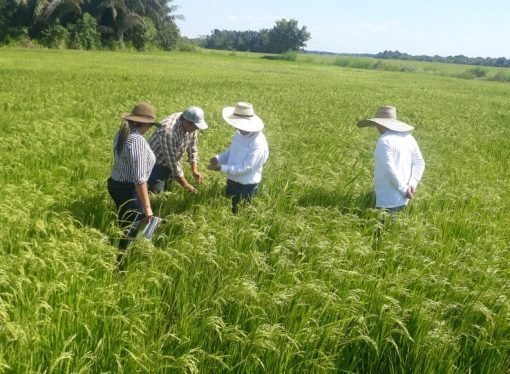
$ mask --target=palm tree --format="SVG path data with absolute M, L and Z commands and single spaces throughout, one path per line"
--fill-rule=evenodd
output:
M 180 33 L 175 20 L 184 19 L 183 15 L 175 14 L 179 6 L 172 4 L 174 0 L 149 0 L 145 1 L 137 0 L 126 0 L 135 3 L 140 3 L 144 6 L 143 10 L 143 14 L 148 17 L 151 18 L 158 32 L 158 37 L 160 46 L 165 49 L 172 49 L 175 45 L 180 37 Z
M 118 42 L 123 43 L 125 32 L 138 25 L 143 24 L 143 18 L 129 9 L 124 0 L 92 0 L 86 8 L 88 9 L 90 13 L 96 17 L 101 28 L 102 34 L 116 34 Z
M 83 0 L 51 0 L 42 2 L 42 7 L 38 8 L 38 14 L 46 19 L 50 19 L 62 18 L 69 14 L 81 15 L 82 11 L 80 6 L 83 4 Z

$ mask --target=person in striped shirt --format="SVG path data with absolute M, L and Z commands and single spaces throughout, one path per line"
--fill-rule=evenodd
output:
M 111 176 L 108 180 L 107 185 L 108 191 L 116 205 L 119 224 L 124 233 L 119 243 L 119 250 L 124 251 L 137 233 L 140 223 L 148 223 L 153 216 L 148 193 L 148 180 L 155 163 L 155 156 L 144 136 L 148 129 L 155 124 L 155 110 L 149 103 L 141 102 L 134 107 L 132 112 L 121 114 L 122 121 L 121 125 L 115 136 L 113 144 L 114 158 Z M 118 262 L 121 258 L 121 254 L 119 254 Z
M 150 145 L 156 156 L 156 164 L 149 179 L 149 192 L 158 193 L 168 189 L 169 180 L 174 179 L 186 190 L 191 193 L 197 193 L 197 189 L 186 180 L 181 164 L 181 159 L 186 151 L 188 155 L 188 160 L 191 166 L 192 175 L 198 183 L 202 182 L 204 178 L 198 169 L 198 129 L 203 130 L 208 128 L 207 124 L 204 119 L 204 113 L 202 109 L 198 107 L 192 106 L 181 112 L 175 113 L 165 118 L 161 121 L 161 125 L 154 133 L 149 141 Z

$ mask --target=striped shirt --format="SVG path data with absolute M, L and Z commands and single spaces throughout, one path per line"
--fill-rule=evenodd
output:
M 180 112 L 170 115 L 161 121 L 161 125 L 154 133 L 150 139 L 149 143 L 156 156 L 158 164 L 168 168 L 172 177 L 177 178 L 183 177 L 184 173 L 180 162 L 185 151 L 187 151 L 189 164 L 198 163 L 198 131 L 186 132 L 181 125 L 180 117 L 182 113 Z
M 148 143 L 144 137 L 137 129 L 133 129 L 129 135 L 120 155 L 117 154 L 116 147 L 119 137 L 119 130 L 117 133 L 113 142 L 114 152 L 114 162 L 112 170 L 112 179 L 119 182 L 125 182 L 137 184 L 142 184 L 148 181 L 150 175 L 155 163 L 155 156 Z

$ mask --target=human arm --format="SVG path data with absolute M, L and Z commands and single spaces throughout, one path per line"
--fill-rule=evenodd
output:
M 163 159 L 163 163 L 169 168 L 171 176 L 176 176 L 176 177 L 184 175 L 178 156 L 178 145 L 173 138 L 172 133 L 166 133 L 162 135 L 161 142 L 161 148 Z
M 168 131 L 162 135 L 161 140 L 161 145 L 163 156 L 165 163 L 169 168 L 172 176 L 184 189 L 191 193 L 197 193 L 197 190 L 186 180 L 180 161 L 180 157 L 182 154 L 182 138 L 178 136 L 172 131 Z M 193 165 L 192 168 L 193 171 Z
M 215 171 L 220 171 L 221 169 L 221 164 L 220 164 L 218 159 L 218 155 L 216 155 L 209 160 L 209 164 L 207 167 L 208 170 Z
M 148 193 L 148 189 L 147 182 L 146 182 L 139 184 L 135 184 L 135 188 L 136 190 L 137 196 L 140 202 L 145 216 L 143 220 L 144 223 L 149 223 L 151 218 L 152 218 L 153 214 Z
M 200 183 L 204 180 L 204 176 L 199 172 L 198 167 L 198 131 L 194 131 L 192 134 L 192 137 L 187 148 L 188 159 L 190 163 L 191 167 L 192 174 L 196 181 Z
M 418 184 L 422 177 L 423 173 L 425 169 L 425 162 L 422 155 L 418 145 L 413 137 L 413 145 L 411 155 L 411 175 L 408 183 L 408 187 L 406 197 L 410 199 L 414 198 L 416 193 Z
M 230 160 L 229 159 L 230 163 L 220 163 L 220 171 L 228 175 L 234 176 L 246 174 L 251 172 L 255 169 L 259 167 L 264 164 L 268 156 L 268 152 L 266 148 L 257 146 L 253 146 L 245 149 L 244 157 L 236 157 L 236 160 Z
M 198 167 L 198 163 L 195 162 L 191 164 L 191 166 L 192 174 L 196 181 L 199 183 L 203 182 L 204 178 L 203 174 L 199 172 Z
M 393 187 L 399 191 L 402 196 L 406 196 L 408 192 L 408 185 L 400 175 L 400 174 L 394 165 L 394 152 L 391 145 L 384 141 L 385 140 L 380 139 L 377 143 L 374 156 L 377 167 L 382 173 L 384 177 Z
M 230 147 L 223 152 L 214 156 L 209 160 L 209 164 L 207 167 L 208 170 L 217 171 L 221 171 L 221 165 L 227 163 L 230 152 Z
M 422 155 L 418 144 L 414 141 L 412 152 L 412 163 L 411 176 L 408 184 L 416 189 L 417 186 L 421 179 L 425 169 L 425 162 Z
M 154 163 L 148 160 L 154 157 L 148 143 L 146 141 L 142 136 L 137 136 L 133 138 L 131 145 L 129 145 L 128 152 L 133 169 L 133 182 L 135 185 L 135 189 L 138 199 L 139 200 L 145 216 L 143 222 L 148 223 L 153 215 L 148 194 L 148 188 L 147 183 Z
M 189 183 L 184 176 L 180 176 L 182 177 L 175 177 L 175 180 L 187 191 L 191 193 L 195 194 L 198 192 L 197 189 L 190 184 Z
M 228 160 L 230 153 L 230 147 L 223 152 L 219 154 L 214 157 L 216 159 L 216 163 L 220 164 L 225 164 L 229 161 Z
M 208 170 L 215 171 L 221 171 L 221 165 L 218 163 L 216 158 L 212 158 L 210 161 L 210 163 L 207 167 Z

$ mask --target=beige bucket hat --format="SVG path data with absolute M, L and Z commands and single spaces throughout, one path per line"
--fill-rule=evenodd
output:
M 130 120 L 135 122 L 144 123 L 157 124 L 155 121 L 155 110 L 153 106 L 145 102 L 140 102 L 135 106 L 131 112 L 122 113 L 121 118 L 126 120 Z
M 243 102 L 238 102 L 235 107 L 225 107 L 222 111 L 222 115 L 225 121 L 232 126 L 240 130 L 250 132 L 256 132 L 261 130 L 264 128 L 264 124 L 260 117 L 255 114 L 253 107 L 251 103 Z
M 373 126 L 377 124 L 382 126 L 390 130 L 398 132 L 408 132 L 414 129 L 414 127 L 401 121 L 397 120 L 397 115 L 395 106 L 383 106 L 378 108 L 375 114 L 374 118 L 366 119 L 358 122 L 357 127 L 364 127 Z

